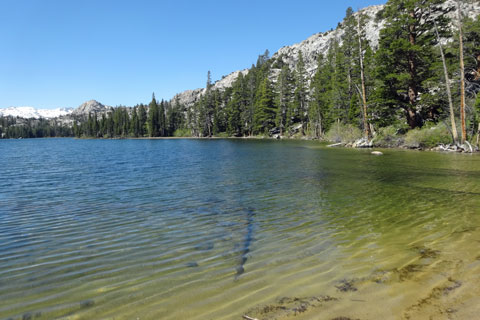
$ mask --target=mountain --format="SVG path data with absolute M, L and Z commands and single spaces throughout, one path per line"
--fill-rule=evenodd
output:
M 91 113 L 96 113 L 100 114 L 108 111 L 111 107 L 103 105 L 103 104 L 95 100 L 90 100 L 82 104 L 72 112 L 72 115 L 76 116 L 83 115 L 87 115 Z
M 72 108 L 43 109 L 38 109 L 31 107 L 26 106 L 24 107 L 12 107 L 0 109 L 0 116 L 10 116 L 23 118 L 30 119 L 28 118 L 38 119 L 43 118 L 47 119 L 51 119 L 71 114 L 73 110 Z
M 106 106 L 95 100 L 91 100 L 82 104 L 75 109 L 71 108 L 43 109 L 36 109 L 36 108 L 27 106 L 23 107 L 18 107 L 0 108 L 0 116 L 7 116 L 18 117 L 26 119 L 52 119 L 61 117 L 76 116 L 85 116 L 91 113 L 96 113 L 100 114 L 108 111 L 112 107 Z
M 341 38 L 344 33 L 343 22 L 334 30 L 317 33 L 299 43 L 283 47 L 273 54 L 272 59 L 277 61 L 281 60 L 285 64 L 289 66 L 292 71 L 297 66 L 298 52 L 302 53 L 308 77 L 312 78 L 317 69 L 317 60 L 319 53 L 326 53 L 329 49 L 331 41 L 335 39 L 341 43 Z M 375 5 L 360 10 L 353 15 L 363 14 L 367 17 L 365 26 L 366 38 L 374 49 L 378 46 L 380 31 L 385 25 L 385 21 L 377 18 L 378 14 L 384 9 L 385 5 Z M 188 108 L 192 107 L 205 91 L 204 87 L 199 89 L 185 91 L 174 96 L 172 102 L 178 101 L 183 104 Z M 223 90 L 231 86 L 240 73 L 246 74 L 248 69 L 239 71 L 235 71 L 213 84 L 213 89 L 218 89 Z M 480 14 L 480 1 L 474 1 L 470 3 L 462 2 L 463 16 L 473 18 Z M 447 14 L 451 18 L 453 23 L 453 28 L 456 28 L 457 16 L 455 10 Z M 271 76 L 275 82 L 280 70 L 273 67 L 271 71 Z M 444 3 L 444 7 L 456 7 L 456 0 L 448 0 Z M 276 66 L 274 61 L 271 66 Z

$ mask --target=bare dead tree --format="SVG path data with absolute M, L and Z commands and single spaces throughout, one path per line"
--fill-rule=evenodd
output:
M 370 128 L 368 124 L 367 105 L 366 95 L 365 80 L 364 74 L 363 53 L 361 37 L 360 17 L 360 13 L 357 13 L 357 27 L 358 41 L 359 59 L 360 63 L 361 81 L 362 92 L 361 97 L 362 95 L 363 109 L 363 118 L 364 134 L 366 139 L 368 140 L 370 135 Z
M 465 118 L 465 85 L 464 56 L 462 23 L 461 5 L 461 1 L 457 0 L 457 13 L 458 17 L 459 39 L 460 61 L 461 92 L 460 107 L 461 124 L 462 134 L 462 138 L 461 143 L 464 144 L 467 138 Z
M 455 145 L 458 141 L 458 134 L 456 126 L 454 110 L 451 90 L 450 83 L 447 66 L 443 49 L 436 21 L 434 20 L 434 27 L 440 52 L 443 65 L 445 81 L 446 88 L 449 106 L 450 119 L 451 123 L 453 142 Z

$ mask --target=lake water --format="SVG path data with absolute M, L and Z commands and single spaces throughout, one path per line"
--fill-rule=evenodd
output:
M 480 156 L 471 155 L 385 150 L 383 156 L 372 156 L 369 150 L 331 149 L 314 142 L 243 140 L 99 140 L 39 139 L 39 140 L 0 140 L 0 319 L 242 319 L 243 314 L 259 319 L 426 319 L 475 319 L 480 310 Z

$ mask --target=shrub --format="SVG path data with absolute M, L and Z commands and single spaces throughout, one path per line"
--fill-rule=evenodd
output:
M 176 129 L 173 135 L 175 137 L 190 137 L 191 135 L 191 130 L 186 128 L 182 128 L 184 129 Z
M 229 133 L 223 132 L 218 132 L 220 133 L 216 133 L 214 136 L 218 138 L 227 138 L 231 136 L 232 135 L 227 134 Z
M 432 148 L 441 144 L 447 144 L 452 142 L 452 138 L 450 132 L 448 128 L 443 122 L 435 126 L 426 126 L 420 129 L 411 130 L 406 134 L 405 141 L 405 146 L 413 148 Z
M 373 140 L 373 145 L 379 147 L 398 147 L 402 145 L 403 141 L 403 137 L 400 133 L 401 129 L 396 126 L 390 126 L 384 127 L 378 129 L 376 134 Z
M 326 134 L 326 139 L 329 141 L 336 142 L 351 143 L 361 138 L 362 138 L 362 133 L 360 129 L 352 125 L 348 124 L 346 125 L 338 122 L 334 123 Z

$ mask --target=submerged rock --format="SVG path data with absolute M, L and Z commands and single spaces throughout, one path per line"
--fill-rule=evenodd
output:
M 212 250 L 214 247 L 214 243 L 210 242 L 206 242 L 195 246 L 195 250 L 204 251 Z
M 92 300 L 86 300 L 81 302 L 80 303 L 80 307 L 83 308 L 87 308 L 91 307 L 95 305 L 95 302 Z
M 340 281 L 340 284 L 335 286 L 339 291 L 344 292 L 353 292 L 359 290 L 354 286 L 354 282 L 353 280 L 349 280 L 345 279 Z
M 32 320 L 32 314 L 30 313 L 25 313 L 24 315 L 23 313 L 22 320 Z
M 312 312 L 317 308 L 324 306 L 327 303 L 338 300 L 337 298 L 326 295 L 325 296 L 321 295 L 322 296 L 300 297 L 284 297 L 277 299 L 274 303 L 263 305 L 259 305 L 247 311 L 247 314 L 251 317 L 244 317 L 244 319 L 261 319 L 265 320 L 282 319 L 291 319 L 303 313 Z
M 383 155 L 383 153 L 379 151 L 372 151 L 371 154 L 374 155 Z
M 193 261 L 194 262 L 190 262 L 186 263 L 186 267 L 193 268 L 197 267 L 199 266 L 197 262 Z

